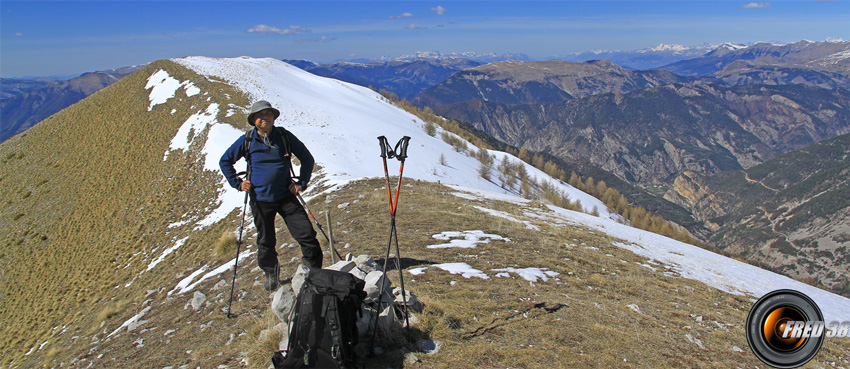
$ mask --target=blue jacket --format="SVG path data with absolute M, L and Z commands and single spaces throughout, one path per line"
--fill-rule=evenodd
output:
M 292 195 L 288 188 L 293 181 L 290 170 L 291 163 L 290 158 L 286 156 L 285 141 L 280 132 L 284 132 L 288 136 L 291 153 L 299 159 L 301 164 L 298 184 L 305 190 L 311 177 L 314 164 L 314 158 L 302 142 L 290 132 L 275 126 L 269 138 L 271 146 L 266 145 L 255 127 L 250 148 L 250 160 L 248 164 L 251 169 L 251 176 L 250 180 L 254 187 L 250 193 L 251 199 L 267 202 L 273 202 L 280 201 Z M 220 160 L 220 168 L 230 185 L 236 189 L 240 188 L 242 181 L 237 175 L 234 165 L 237 161 L 246 156 L 244 148 L 245 135 L 241 135 L 225 152 Z

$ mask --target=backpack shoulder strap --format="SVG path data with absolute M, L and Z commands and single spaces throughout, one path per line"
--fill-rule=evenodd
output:
M 247 173 L 246 178 L 249 179 L 251 178 L 251 172 L 252 172 L 250 156 L 250 150 L 253 139 L 253 135 L 254 129 L 250 129 L 245 135 L 243 143 L 244 156 L 247 166 Z
M 248 158 L 250 157 L 250 149 L 253 139 L 253 135 L 254 129 L 250 129 L 252 130 L 247 131 L 245 135 L 245 138 L 243 142 L 243 148 L 245 152 L 245 157 Z
M 282 137 L 283 141 L 284 141 L 285 155 L 287 158 L 291 158 L 291 154 L 292 154 L 289 136 L 288 132 L 285 128 L 277 126 L 275 126 L 275 128 Z

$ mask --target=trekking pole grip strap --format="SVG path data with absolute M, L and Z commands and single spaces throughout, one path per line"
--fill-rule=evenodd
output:
M 407 151 L 409 144 L 410 136 L 405 136 L 400 140 L 399 140 L 395 147 L 394 151 L 398 159 L 403 162 L 407 156 Z

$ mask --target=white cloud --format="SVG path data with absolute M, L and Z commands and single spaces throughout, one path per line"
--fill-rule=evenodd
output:
M 389 16 L 389 19 L 400 19 L 409 17 L 413 17 L 413 14 L 408 12 L 406 12 L 401 14 L 393 16 Z
M 296 43 L 300 44 L 321 43 L 326 43 L 335 41 L 339 38 L 334 37 L 332 38 L 328 38 L 327 36 L 323 36 L 319 38 L 310 38 L 300 39 L 296 40 Z
M 425 27 L 421 27 L 415 25 L 415 24 L 411 24 L 404 28 L 412 31 L 413 30 L 421 30 L 428 29 Z
M 431 8 L 430 10 L 435 12 L 439 15 L 443 15 L 446 11 L 446 9 L 441 6 L 436 6 L 438 7 Z
M 269 33 L 286 35 L 300 33 L 307 33 L 311 32 L 311 30 L 297 25 L 293 25 L 286 29 L 282 29 L 275 27 L 269 26 L 264 24 L 260 24 L 250 28 L 247 32 L 252 33 Z
M 756 3 L 757 2 L 752 2 L 745 5 L 738 7 L 741 9 L 759 9 L 768 8 L 772 5 L 768 2 Z

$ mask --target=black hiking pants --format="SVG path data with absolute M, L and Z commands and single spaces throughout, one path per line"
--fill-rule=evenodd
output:
M 276 250 L 275 219 L 276 215 L 280 214 L 284 221 L 291 236 L 299 243 L 302 253 L 302 260 L 304 264 L 312 268 L 321 268 L 322 262 L 322 251 L 314 229 L 304 209 L 294 196 L 289 196 L 285 199 L 277 202 L 265 202 L 251 199 L 251 209 L 258 234 L 257 244 L 258 248 L 258 265 L 264 272 L 274 272 L 278 264 L 278 254 Z

